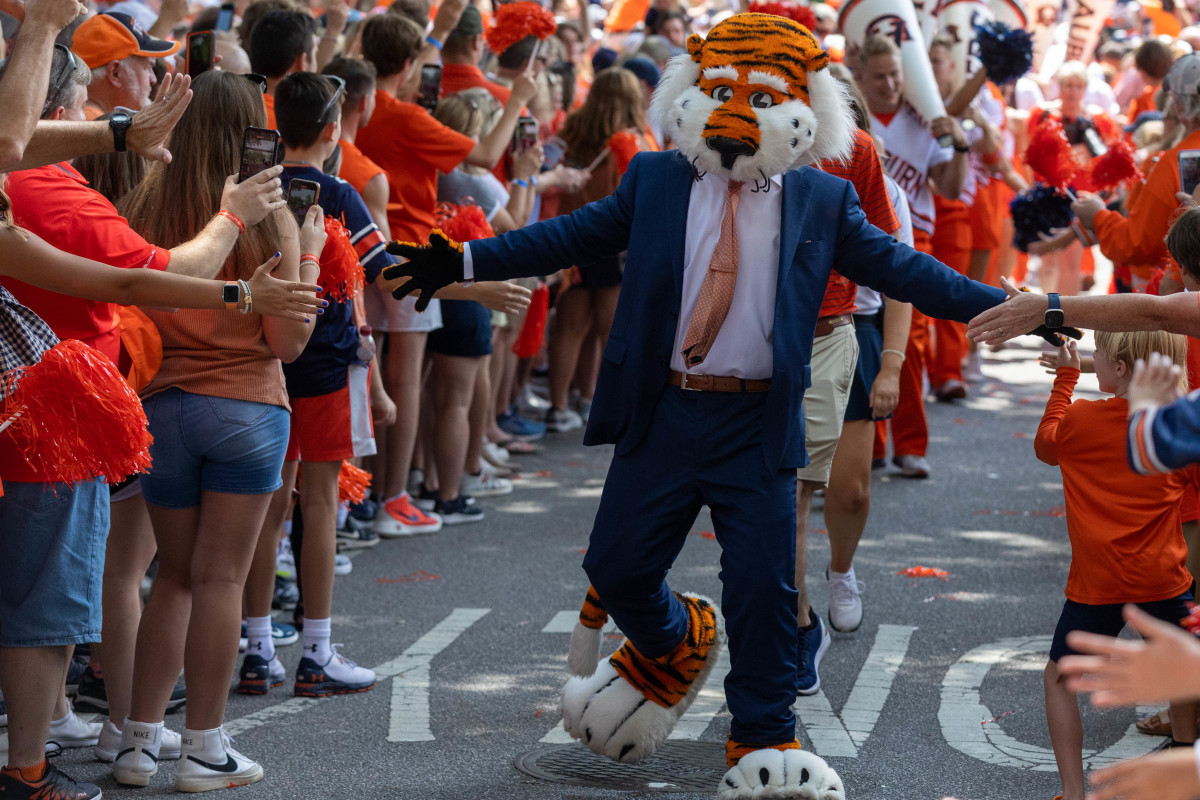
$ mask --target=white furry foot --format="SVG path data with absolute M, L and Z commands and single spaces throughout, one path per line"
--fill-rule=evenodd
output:
M 568 656 L 568 667 L 571 675 L 583 678 L 590 677 L 595 673 L 600 661 L 603 636 L 603 629 L 588 627 L 577 621 L 571 637 Z
M 724 775 L 718 793 L 719 800 L 740 800 L 744 798 L 778 798 L 812 800 L 845 800 L 844 788 L 840 776 L 822 759 L 809 751 L 764 749 L 755 751 L 744 757 Z

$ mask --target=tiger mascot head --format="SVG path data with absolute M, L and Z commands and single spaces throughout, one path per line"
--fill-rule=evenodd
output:
M 809 30 L 790 19 L 768 14 L 750 13 L 735 15 L 713 27 L 706 39 L 694 34 L 687 41 L 688 52 L 672 58 L 652 98 L 651 113 L 699 174 L 714 172 L 765 186 L 770 177 L 807 163 L 848 156 L 854 143 L 855 125 L 845 88 L 826 69 L 830 59 Z

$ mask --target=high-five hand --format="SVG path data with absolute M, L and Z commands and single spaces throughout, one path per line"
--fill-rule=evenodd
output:
M 412 243 L 392 242 L 387 245 L 387 252 L 407 259 L 406 263 L 394 265 L 383 270 L 382 278 L 389 283 L 398 283 L 405 278 L 410 279 L 391 289 L 394 298 L 400 299 L 415 291 L 420 293 L 416 303 L 416 311 L 423 312 L 438 290 L 453 283 L 462 282 L 464 278 L 464 257 L 462 245 L 448 238 L 439 230 L 435 229 L 430 235 L 428 244 L 420 245 Z

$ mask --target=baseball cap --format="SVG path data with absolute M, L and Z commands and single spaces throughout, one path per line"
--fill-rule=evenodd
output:
M 1164 85 L 1171 93 L 1181 97 L 1200 94 L 1200 54 L 1186 54 L 1175 61 L 1164 81 Z
M 182 43 L 153 39 L 130 15 L 113 12 L 96 15 L 83 22 L 75 32 L 72 42 L 72 51 L 83 59 L 89 69 L 95 69 L 114 61 L 118 61 L 133 55 L 155 58 L 173 55 L 180 49 Z
M 481 14 L 475 6 L 467 5 L 462 14 L 457 24 L 453 30 L 453 34 L 465 37 L 469 37 L 483 34 L 484 30 Z
M 621 66 L 633 73 L 640 79 L 652 87 L 657 86 L 660 78 L 660 71 L 657 65 L 647 59 L 639 57 L 634 57 L 625 61 Z

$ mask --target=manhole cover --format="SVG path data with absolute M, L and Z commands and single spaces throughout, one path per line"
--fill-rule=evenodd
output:
M 593 753 L 581 744 L 546 746 L 517 757 L 513 763 L 519 771 L 543 781 L 580 786 L 626 791 L 686 792 L 702 791 L 711 793 L 715 790 L 726 771 L 723 744 L 714 742 L 675 741 L 664 744 L 654 756 L 638 764 L 627 764 L 613 761 Z

